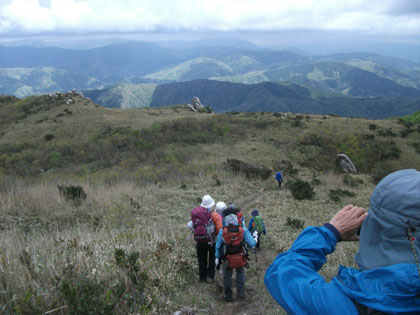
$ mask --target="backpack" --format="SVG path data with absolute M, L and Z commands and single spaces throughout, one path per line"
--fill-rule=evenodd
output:
M 229 267 L 233 269 L 234 268 L 248 267 L 247 260 L 247 253 L 244 246 L 244 242 L 243 238 L 244 230 L 241 225 L 230 225 L 223 228 L 223 237 L 226 247 L 225 258 Z
M 193 224 L 194 236 L 194 240 L 198 242 L 206 243 L 213 242 L 216 236 L 215 233 L 215 227 L 214 223 L 212 219 L 211 212 L 205 208 L 200 206 L 193 209 L 191 213 L 191 217 Z
M 232 207 L 228 207 L 228 208 L 224 210 L 222 216 L 225 217 L 231 214 L 235 214 L 237 216 L 238 220 L 238 224 L 242 226 L 243 222 L 243 217 L 242 213 L 238 208 Z M 223 224 L 224 226 L 224 221 Z
M 253 227 L 252 225 L 253 231 L 257 231 L 259 234 L 263 233 L 264 230 L 262 217 L 260 216 L 255 216 L 254 218 Z

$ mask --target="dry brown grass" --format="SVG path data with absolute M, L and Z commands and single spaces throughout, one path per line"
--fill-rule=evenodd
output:
M 132 182 L 121 182 L 111 186 L 101 183 L 80 182 L 89 197 L 80 207 L 75 208 L 60 196 L 55 182 L 42 182 L 29 187 L 22 185 L 0 195 L 2 230 L 0 234 L 0 270 L 3 280 L 0 284 L 2 302 L 11 305 L 21 303 L 22 294 L 32 292 L 31 304 L 33 308 L 44 311 L 64 305 L 58 294 L 57 287 L 70 266 L 80 273 L 86 272 L 90 279 L 101 279 L 110 287 L 122 273 L 115 264 L 113 253 L 116 248 L 139 251 L 142 270 L 146 270 L 150 280 L 145 291 L 151 314 L 169 313 L 187 306 L 198 314 L 217 314 L 224 310 L 222 283 L 222 275 L 218 275 L 214 285 L 198 285 L 197 280 L 197 266 L 194 244 L 186 226 L 190 211 L 198 202 L 198 198 L 208 193 L 218 200 L 240 202 L 244 197 L 251 196 L 242 202 L 245 218 L 249 220 L 251 209 L 258 208 L 266 221 L 268 233 L 263 240 L 262 249 L 258 254 L 258 271 L 256 267 L 255 255 L 251 253 L 250 267 L 247 271 L 247 303 L 235 302 L 231 309 L 249 314 L 276 314 L 281 310 L 272 299 L 263 285 L 264 271 L 278 253 L 288 249 L 300 231 L 286 225 L 287 217 L 303 219 L 305 226 L 319 225 L 327 221 L 341 206 L 327 200 L 328 188 L 342 186 L 342 177 L 329 173 L 318 176 L 322 183 L 315 188 L 317 194 L 314 200 L 296 201 L 287 189 L 278 190 L 274 181 L 246 180 L 218 170 L 218 176 L 223 184 L 219 186 L 212 185 L 212 178 L 203 177 L 189 183 L 186 189 L 168 185 L 141 187 Z M 352 263 L 352 256 L 357 248 L 356 244 L 339 244 L 335 253 L 331 255 L 321 272 L 328 279 L 334 275 L 339 264 L 348 265 Z M 373 186 L 369 184 L 354 190 L 357 195 L 356 199 L 366 205 L 368 196 Z M 123 307 L 115 312 L 126 312 Z M 69 310 L 63 309 L 59 311 L 65 314 Z
M 106 126 L 139 129 L 159 121 L 188 117 L 192 119 L 214 119 L 236 131 L 215 142 L 205 142 L 192 145 L 170 143 L 153 156 L 154 160 L 139 164 L 135 161 L 128 159 L 106 169 L 93 170 L 82 174 L 58 169 L 51 173 L 40 175 L 37 179 L 15 178 L 0 168 L 0 304 L 4 311 L 17 314 L 40 313 L 59 308 L 56 314 L 69 314 L 71 306 L 59 292 L 64 280 L 72 280 L 74 285 L 100 283 L 109 296 L 117 286 L 125 284 L 129 295 L 135 292 L 126 272 L 115 263 L 115 249 L 139 253 L 140 270 L 144 273 L 145 314 L 167 314 L 183 308 L 198 314 L 277 314 L 282 311 L 263 286 L 264 271 L 277 255 L 290 247 L 301 231 L 286 224 L 288 217 L 304 221 L 304 226 L 321 225 L 330 219 L 336 211 L 348 203 L 369 207 L 368 198 L 374 187 L 369 172 L 355 176 L 365 183 L 354 188 L 344 185 L 342 174 L 333 172 L 335 151 L 319 157 L 320 148 L 317 144 L 301 144 L 303 138 L 310 133 L 333 140 L 336 135 L 374 135 L 376 139 L 395 141 L 402 153 L 400 158 L 388 161 L 391 168 L 419 167 L 420 157 L 410 144 L 418 138 L 418 133 L 412 133 L 405 138 L 398 137 L 386 138 L 369 129 L 370 120 L 313 115 L 303 119 L 300 126 L 293 125 L 295 115 L 290 114 L 286 120 L 269 114 L 240 113 L 228 121 L 224 115 L 199 114 L 179 108 L 129 110 L 125 111 L 96 107 L 82 99 L 69 107 L 74 113 L 51 121 L 67 107 L 62 105 L 45 112 L 35 114 L 2 129 L 0 144 L 43 144 L 45 133 L 55 133 L 57 144 L 62 141 L 72 144 L 90 139 Z M 210 194 L 218 201 L 239 203 L 248 222 L 252 209 L 258 208 L 267 225 L 267 234 L 262 241 L 262 249 L 258 254 L 258 271 L 255 262 L 255 255 L 251 253 L 250 267 L 246 272 L 248 301 L 232 303 L 227 309 L 223 300 L 222 275 L 218 275 L 214 285 L 198 284 L 198 271 L 194 243 L 186 226 L 191 210 L 204 194 Z M 270 167 L 283 160 L 292 162 L 297 174 L 286 173 L 283 188 L 279 191 L 273 178 L 268 180 L 248 179 L 242 174 L 233 175 L 224 165 L 227 158 L 236 158 L 249 163 Z M 320 272 L 327 280 L 334 276 L 339 265 L 353 265 L 352 258 L 357 249 L 357 243 L 339 244 Z M 310 182 L 316 179 L 319 184 L 314 185 L 315 197 L 311 200 L 296 201 L 287 187 L 287 182 L 296 178 Z M 81 185 L 88 195 L 80 207 L 75 207 L 59 194 L 56 184 Z M 112 312 L 124 314 L 140 311 L 122 295 Z M 345 197 L 339 202 L 330 201 L 329 191 L 341 188 L 355 193 L 355 197 Z M 379 128 L 400 131 L 405 127 L 393 121 L 375 121 Z M 173 158 L 178 151 L 192 155 L 190 160 L 183 162 Z M 49 116 L 48 120 L 36 124 L 43 116 Z M 329 166 L 324 169 L 312 166 L 316 164 Z

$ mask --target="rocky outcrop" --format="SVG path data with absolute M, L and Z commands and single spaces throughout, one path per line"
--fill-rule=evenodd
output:
M 353 163 L 350 159 L 346 154 L 337 154 L 336 160 L 336 164 L 338 168 L 347 173 L 353 174 L 357 174 L 357 171 Z
M 205 108 L 205 106 L 201 104 L 200 99 L 197 97 L 193 97 L 192 102 L 192 104 L 188 104 L 186 105 L 194 111 L 199 111 Z

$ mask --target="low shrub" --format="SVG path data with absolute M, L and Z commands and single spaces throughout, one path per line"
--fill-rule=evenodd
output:
M 352 192 L 345 190 L 339 189 L 335 189 L 337 190 L 329 190 L 329 199 L 332 201 L 337 202 L 341 202 L 341 198 L 344 197 L 355 197 L 355 194 Z
M 416 143 L 412 143 L 412 145 L 414 148 L 416 152 L 420 154 L 420 142 L 414 142 Z
M 70 185 L 70 186 L 57 185 L 57 187 L 61 195 L 67 200 L 72 202 L 75 207 L 76 207 L 80 206 L 85 199 L 86 199 L 87 195 L 81 186 L 74 186 Z
M 264 167 L 262 166 L 253 165 L 236 159 L 227 159 L 227 165 L 236 173 L 244 173 L 248 179 L 253 178 L 258 178 L 267 179 L 271 176 L 272 170 Z
M 308 199 L 309 200 L 314 198 L 315 193 L 313 189 L 309 183 L 301 180 L 296 180 L 298 181 L 292 181 L 288 183 L 288 186 L 292 193 L 292 194 L 295 199 L 300 200 Z
M 364 182 L 362 179 L 355 177 L 352 176 L 348 174 L 345 174 L 343 180 L 344 184 L 351 187 L 356 187 L 365 183 Z
M 287 220 L 285 225 L 288 226 L 292 227 L 293 228 L 301 230 L 304 226 L 304 221 L 299 219 L 287 217 Z
M 394 133 L 390 127 L 389 129 L 383 130 L 378 130 L 378 134 L 379 136 L 390 137 L 397 137 L 397 134 L 395 132 Z

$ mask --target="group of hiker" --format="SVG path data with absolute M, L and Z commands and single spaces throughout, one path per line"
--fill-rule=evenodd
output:
M 306 227 L 297 238 L 289 250 L 279 254 L 265 272 L 264 282 L 271 295 L 289 314 L 420 314 L 420 172 L 414 169 L 406 169 L 389 174 L 375 187 L 370 199 L 370 207 L 368 213 L 364 208 L 352 205 L 347 205 L 337 212 L 329 222 L 320 227 L 312 226 Z M 207 194 L 203 197 L 201 205 L 192 211 L 189 225 L 194 231 L 194 237 L 197 242 L 200 281 L 214 280 L 216 264 L 223 263 L 225 301 L 233 301 L 232 286 L 233 268 L 237 273 L 237 289 L 238 299 L 245 299 L 244 290 L 245 279 L 244 268 L 247 264 L 246 260 L 245 243 L 251 248 L 256 248 L 265 229 L 257 208 L 251 212 L 252 217 L 247 229 L 241 212 L 233 205 L 227 206 L 223 203 L 217 203 L 213 212 L 215 201 Z M 326 256 L 334 251 L 337 244 L 342 241 L 359 241 L 359 249 L 354 258 L 359 269 L 340 266 L 337 275 L 328 282 L 318 272 L 326 261 Z M 217 231 L 213 231 L 212 224 Z
M 251 213 L 252 217 L 246 229 L 245 219 L 240 209 L 233 204 L 226 205 L 223 201 L 216 202 L 210 195 L 205 195 L 202 199 L 200 206 L 194 208 L 191 213 L 191 219 L 188 223 L 189 228 L 192 230 L 196 244 L 197 255 L 199 267 L 199 282 L 211 283 L 215 280 L 216 270 L 222 266 L 225 301 L 229 302 L 233 302 L 232 278 L 234 270 L 236 270 L 237 297 L 239 301 L 245 299 L 245 268 L 248 267 L 248 248 L 254 249 L 259 248 L 261 236 L 266 234 L 265 225 L 257 209 L 254 209 Z

